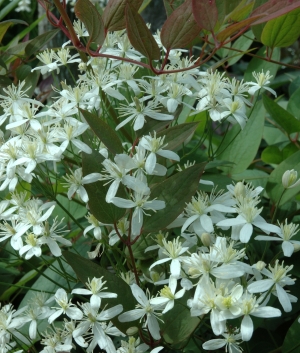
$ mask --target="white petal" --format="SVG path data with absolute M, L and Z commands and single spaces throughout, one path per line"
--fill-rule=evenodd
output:
M 242 340 L 244 341 L 248 341 L 251 339 L 253 332 L 253 323 L 251 318 L 249 315 L 245 315 L 242 321 L 241 326 L 241 330 Z
M 246 223 L 242 228 L 240 232 L 240 241 L 244 243 L 248 243 L 250 239 L 253 232 L 253 227 L 251 223 Z
M 293 244 L 287 241 L 285 241 L 282 243 L 282 247 L 284 255 L 284 256 L 291 257 L 292 253 L 293 255 L 294 250 L 294 246 L 292 245 Z
M 283 308 L 285 312 L 289 312 L 292 310 L 292 306 L 289 298 L 288 295 L 284 289 L 278 284 L 276 284 L 276 292 L 277 290 L 278 299 Z
M 226 342 L 226 340 L 224 339 L 214 339 L 209 341 L 208 341 L 203 344 L 202 347 L 203 349 L 208 350 L 215 350 L 225 346 Z
M 213 224 L 211 219 L 208 215 L 204 214 L 200 216 L 200 222 L 205 231 L 209 233 L 212 233 L 214 230 Z
M 249 292 L 250 293 L 261 293 L 267 291 L 274 285 L 274 281 L 271 279 L 263 279 L 265 280 L 261 280 L 251 283 L 247 288 L 247 289 Z
M 160 330 L 158 322 L 156 318 L 152 315 L 151 314 L 148 318 L 147 323 L 148 321 L 148 327 L 151 334 L 154 339 L 158 340 L 162 337 L 160 335 Z

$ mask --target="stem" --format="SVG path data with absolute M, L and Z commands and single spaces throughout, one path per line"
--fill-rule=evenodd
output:
M 285 193 L 286 189 L 284 189 L 282 193 L 281 194 L 281 195 L 276 205 L 276 206 L 272 219 L 271 223 L 273 224 L 274 221 L 279 207 L 279 205 L 284 193 Z

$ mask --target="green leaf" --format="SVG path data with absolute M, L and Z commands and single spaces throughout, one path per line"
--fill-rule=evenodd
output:
M 269 180 L 266 187 L 266 191 L 271 199 L 274 203 L 278 202 L 284 190 L 282 183 L 282 177 L 285 171 L 293 169 L 298 172 L 298 177 L 300 174 L 300 151 L 298 151 L 290 156 L 290 157 L 286 159 L 276 167 L 270 175 Z M 300 189 L 300 185 L 296 186 L 296 187 L 286 190 L 281 198 L 280 205 L 282 205 L 294 197 L 299 193 Z
M 249 31 L 244 34 L 244 35 L 240 37 L 233 43 L 232 48 L 235 49 L 242 51 L 242 52 L 246 52 L 250 47 L 253 42 L 254 38 L 254 35 L 252 31 Z M 239 61 L 244 54 L 245 53 L 242 53 L 242 54 L 234 56 L 234 57 L 228 60 L 228 64 L 226 65 L 230 66 L 234 64 Z M 235 51 L 232 52 L 235 53 Z
M 255 2 L 256 1 L 252 1 L 248 3 L 247 4 L 247 0 L 241 0 L 237 5 L 233 10 L 233 11 L 226 16 L 227 19 L 233 22 L 238 22 L 243 20 L 248 17 L 252 10 Z
M 284 15 L 270 21 L 266 24 L 264 28 L 261 36 L 261 40 L 263 44 L 269 47 L 286 47 L 292 45 L 298 38 L 300 34 L 300 9 L 298 8 Z
M 69 222 L 73 222 L 69 215 L 71 214 L 74 218 L 78 220 L 86 215 L 87 211 L 86 207 L 85 206 L 78 203 L 73 200 L 69 200 L 66 196 L 61 195 L 57 195 L 57 201 L 60 203 L 55 208 L 52 214 L 53 218 L 57 216 L 61 220 L 64 216 L 64 220 L 67 224 Z M 60 204 L 65 208 L 61 208 Z M 66 192 L 67 190 L 68 189 L 63 190 Z
M 281 107 L 281 106 L 266 95 L 264 95 L 263 98 L 263 102 L 266 109 L 270 115 L 273 120 L 280 126 L 289 134 L 300 131 L 300 121 L 298 120 L 292 115 L 287 111 Z
M 238 181 L 244 180 L 246 182 L 250 183 L 255 187 L 256 187 L 260 186 L 265 188 L 266 185 L 269 177 L 269 174 L 263 171 L 255 169 L 249 169 L 239 174 L 234 174 L 232 175 L 232 179 L 237 182 Z
M 182 48 L 187 46 L 200 33 L 201 29 L 195 21 L 192 9 L 192 0 L 187 0 L 180 6 L 174 11 L 173 11 L 164 24 L 161 31 L 161 39 L 162 43 L 168 50 L 176 48 Z
M 123 312 L 135 309 L 136 302 L 133 296 L 129 285 L 115 274 L 108 271 L 90 260 L 84 258 L 76 254 L 72 253 L 68 251 L 64 251 L 63 255 L 71 267 L 72 267 L 81 283 L 85 284 L 86 283 L 94 277 L 99 278 L 103 276 L 107 287 L 109 292 L 117 293 L 118 297 L 116 298 L 102 299 L 101 304 L 102 308 L 106 307 L 107 309 L 119 304 L 123 305 Z M 133 326 L 134 322 L 129 322 L 121 323 L 116 316 L 115 318 L 111 319 L 111 320 L 116 327 L 120 330 L 125 333 L 129 327 Z
M 18 281 L 15 283 L 15 287 L 13 283 L 10 288 L 5 291 L 1 294 L 0 299 L 2 301 L 9 301 L 11 296 L 15 293 L 15 292 L 20 290 L 19 286 L 23 286 L 27 284 L 26 283 L 30 281 L 38 275 L 38 272 L 35 270 L 30 270 Z M 40 266 L 39 271 L 41 268 Z
M 184 3 L 184 0 L 163 0 L 167 16 L 169 17 L 172 13 L 174 11 L 180 6 Z
M 20 66 L 19 66 L 16 71 L 16 74 L 19 81 L 26 81 L 28 75 L 30 75 L 32 67 L 30 65 L 26 65 L 24 64 Z
M 258 24 L 266 22 L 276 18 L 285 14 L 295 9 L 300 7 L 300 1 L 298 0 L 294 1 L 288 0 L 270 0 L 268 1 L 262 5 L 256 8 L 251 15 L 251 17 L 259 14 L 263 14 L 263 17 L 256 21 L 254 24 Z
M 257 53 L 257 57 L 252 58 L 250 62 L 247 67 L 244 77 L 245 81 L 254 81 L 254 79 L 252 73 L 255 72 L 260 72 L 264 71 L 265 72 L 269 71 L 273 78 L 274 79 L 279 68 L 278 64 L 271 63 L 267 61 L 266 55 L 267 51 L 266 52 L 266 47 L 262 47 Z M 275 48 L 272 53 L 271 59 L 275 61 L 279 61 L 280 59 L 280 50 L 279 48 Z M 260 57 L 266 58 L 263 60 Z
M 192 0 L 192 5 L 194 17 L 199 27 L 208 30 L 208 31 L 213 32 L 218 19 L 218 10 L 216 5 L 215 0 L 209 0 L 211 1 L 203 0 Z
M 100 222 L 108 224 L 112 224 L 116 222 L 121 218 L 122 218 L 126 210 L 116 207 L 114 204 L 105 202 L 106 195 L 109 187 L 105 182 L 98 181 L 90 184 L 86 184 L 85 187 L 89 197 L 89 201 L 88 204 L 91 212 Z M 102 169 L 102 163 L 104 159 L 97 151 L 93 151 L 91 154 L 82 153 L 82 163 L 83 175 L 85 176 L 91 173 L 97 172 L 101 173 Z M 123 190 L 120 185 L 119 194 Z
M 186 303 L 190 296 L 187 292 L 181 299 L 175 300 L 175 304 L 173 309 L 163 315 L 163 319 L 164 323 L 161 327 L 162 334 L 165 341 L 173 346 L 176 345 L 176 348 L 181 348 L 180 343 L 184 343 L 190 336 L 194 331 L 200 322 L 199 317 L 191 317 L 190 311 Z
M 4 36 L 8 29 L 13 23 L 12 21 L 4 21 L 0 23 L 0 44 Z
M 116 132 L 105 122 L 99 117 L 95 114 L 91 113 L 88 111 L 80 109 L 81 112 L 91 128 L 97 137 L 102 141 L 109 151 L 113 153 L 114 155 L 119 154 L 123 152 L 122 144 Z
M 300 86 L 291 96 L 288 102 L 287 109 L 288 112 L 290 113 L 299 120 L 300 120 L 300 98 L 299 100 L 300 94 Z
M 128 37 L 133 47 L 151 61 L 160 59 L 160 50 L 154 38 L 143 19 L 139 13 L 128 3 L 125 9 L 126 25 Z
M 217 36 L 218 41 L 223 42 L 228 38 L 232 36 L 235 33 L 241 30 L 246 27 L 250 26 L 254 21 L 262 16 L 260 15 L 258 15 L 252 18 L 248 18 L 244 20 L 237 23 L 235 23 L 229 26 L 217 34 L 216 38 Z
M 222 170 L 228 174 L 239 174 L 246 170 L 256 156 L 262 138 L 264 122 L 264 108 L 261 101 L 256 103 L 251 115 L 244 129 L 239 132 L 240 128 L 237 124 L 229 131 L 224 139 L 221 149 L 222 152 L 216 158 L 235 163 L 231 166 L 227 167 L 222 167 Z
M 282 153 L 278 146 L 267 146 L 263 151 L 261 155 L 261 158 L 264 163 L 271 164 L 280 164 L 283 160 L 283 158 Z
M 105 39 L 105 35 L 104 24 L 101 15 L 91 1 L 87 0 L 78 0 L 75 5 L 74 10 L 77 17 L 79 19 L 84 23 L 87 30 L 89 34 L 89 39 L 87 45 L 89 47 L 91 43 L 96 43 L 97 46 L 102 46 Z
M 38 36 L 33 39 L 26 45 L 25 50 L 25 54 L 28 56 L 30 56 L 34 54 L 41 49 L 51 40 L 56 36 L 59 31 L 59 29 L 56 29 L 42 34 Z
M 150 217 L 145 217 L 143 233 L 155 232 L 165 228 L 179 216 L 198 188 L 200 178 L 203 172 L 206 163 L 202 163 L 189 168 L 170 177 L 164 181 L 154 186 L 151 190 L 151 199 L 157 198 L 159 200 L 165 201 L 166 207 L 162 210 L 158 211 Z
M 26 78 L 24 87 L 23 88 L 24 92 L 28 87 L 28 89 L 26 92 L 29 98 L 30 96 L 31 98 L 34 93 L 35 88 L 36 89 L 40 75 L 40 73 L 39 71 L 36 71 L 29 73 Z
M 299 323 L 298 321 L 300 317 L 298 317 L 289 329 L 285 337 L 285 339 L 282 346 L 282 353 L 298 353 L 300 349 L 299 332 Z
M 105 8 L 104 12 L 103 13 L 103 20 L 106 32 L 109 31 L 115 31 L 122 30 L 126 28 L 125 12 L 125 7 L 127 3 L 130 3 L 133 8 L 137 11 L 138 11 L 143 1 L 144 0 L 110 0 Z
M 175 126 L 171 128 L 160 131 L 157 135 L 157 137 L 164 136 L 165 136 L 164 143 L 167 143 L 166 149 L 171 150 L 173 150 L 180 146 L 183 143 L 194 134 L 199 124 L 199 122 L 193 122 L 191 123 L 186 123 Z

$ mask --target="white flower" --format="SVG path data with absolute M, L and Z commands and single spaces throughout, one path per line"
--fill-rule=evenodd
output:
M 65 314 L 70 318 L 75 320 L 79 320 L 82 318 L 83 314 L 80 309 L 78 309 L 74 304 L 73 305 L 69 299 L 68 301 L 68 296 L 65 290 L 60 288 L 56 291 L 56 293 L 54 297 L 56 302 L 59 306 L 61 308 L 53 308 L 58 310 L 50 316 L 48 320 L 49 324 L 50 324 L 60 316 L 60 315 Z
M 150 300 L 139 286 L 133 283 L 131 286 L 132 293 L 138 302 L 139 303 L 134 310 L 131 310 L 120 315 L 118 318 L 120 322 L 125 322 L 134 321 L 138 319 L 142 319 L 146 315 L 146 324 L 148 327 L 150 333 L 155 340 L 159 340 L 161 338 L 159 325 L 157 319 L 158 314 L 154 312 L 158 307 L 155 305 L 151 305 Z
M 83 202 L 87 203 L 89 199 L 86 191 L 83 185 L 92 183 L 97 181 L 100 179 L 101 175 L 100 173 L 92 173 L 87 175 L 83 177 L 82 174 L 82 168 L 79 168 L 74 171 L 70 170 L 71 174 L 63 177 L 67 182 L 68 183 L 64 183 L 65 186 L 69 187 L 68 193 L 67 194 L 70 201 L 75 192 L 79 195 Z
M 135 103 L 124 105 L 118 110 L 121 112 L 120 117 L 129 116 L 116 127 L 116 131 L 122 127 L 132 120 L 134 121 L 133 129 L 136 131 L 140 129 L 144 126 L 146 116 L 156 120 L 163 121 L 173 120 L 173 115 L 165 114 L 161 113 L 156 109 L 158 105 L 157 103 L 153 101 L 147 104 L 146 106 L 135 97 L 134 102 Z
M 262 293 L 274 289 L 278 297 L 278 299 L 284 310 L 284 311 L 288 312 L 292 310 L 291 300 L 286 292 L 283 288 L 286 285 L 294 285 L 296 280 L 291 279 L 287 273 L 293 269 L 293 265 L 284 267 L 284 263 L 280 265 L 277 259 L 273 268 L 270 264 L 269 266 L 269 270 L 265 268 L 260 272 L 269 278 L 265 279 L 259 280 L 250 284 L 247 289 L 251 293 Z
M 263 70 L 259 73 L 253 72 L 252 74 L 254 77 L 256 81 L 256 83 L 254 82 L 248 82 L 248 85 L 253 86 L 248 90 L 249 94 L 254 95 L 256 91 L 261 90 L 259 89 L 263 88 L 267 90 L 273 94 L 276 98 L 277 95 L 275 91 L 269 87 L 265 86 L 270 83 L 270 79 L 274 76 L 270 75 L 270 71 L 267 71 L 265 74 Z
M 143 136 L 139 143 L 139 146 L 141 146 L 150 152 L 146 159 L 145 165 L 145 169 L 148 174 L 153 174 L 156 164 L 156 155 L 162 156 L 162 157 L 171 159 L 176 161 L 180 160 L 179 156 L 174 152 L 169 150 L 162 149 L 168 145 L 164 143 L 165 136 L 160 137 L 156 138 L 156 132 L 154 132 L 154 136 L 152 137 L 150 133 L 149 136 Z
M 293 169 L 292 170 L 288 170 L 283 174 L 282 179 L 282 183 L 284 188 L 287 189 L 293 188 L 299 185 L 300 181 L 300 179 L 297 180 L 298 176 L 298 172 Z
M 187 218 L 182 227 L 181 231 L 184 232 L 191 224 L 195 233 L 200 236 L 204 231 L 210 233 L 214 232 L 213 221 L 216 222 L 224 218 L 221 213 L 231 213 L 236 212 L 234 208 L 230 207 L 233 201 L 228 199 L 227 194 L 221 195 L 223 194 L 217 193 L 216 195 L 212 192 L 210 196 L 204 192 L 200 191 L 201 192 L 197 192 L 197 196 L 192 198 L 191 202 L 187 204 L 187 206 L 185 210 Z
M 221 227 L 225 227 L 232 226 L 232 239 L 239 240 L 244 243 L 250 242 L 249 241 L 253 232 L 253 225 L 268 233 L 271 232 L 277 232 L 279 229 L 279 227 L 271 224 L 268 224 L 260 215 L 262 208 L 259 209 L 256 207 L 259 202 L 258 198 L 256 197 L 252 199 L 248 199 L 244 198 L 240 199 L 237 206 L 237 210 L 239 214 L 236 218 L 234 218 L 223 220 L 217 223 L 217 226 Z
M 103 292 L 104 289 L 107 289 L 107 287 L 102 287 L 105 285 L 106 281 L 102 281 L 103 277 L 99 278 L 94 278 L 90 281 L 88 278 L 88 283 L 86 283 L 86 285 L 88 289 L 81 288 L 73 289 L 71 294 L 91 295 L 90 302 L 91 306 L 94 307 L 99 308 L 101 304 L 101 299 L 104 298 L 116 298 L 118 294 L 109 292 Z
M 148 215 L 144 210 L 150 210 L 154 211 L 159 210 L 165 208 L 165 202 L 158 200 L 148 200 L 151 195 L 146 195 L 140 192 L 135 192 L 132 196 L 132 200 L 128 200 L 121 198 L 117 197 L 113 197 L 111 200 L 112 203 L 118 207 L 123 208 L 134 208 L 132 216 L 132 235 L 139 235 L 141 231 L 143 224 L 143 214 Z
M 227 332 L 223 332 L 225 333 L 222 333 L 223 339 L 213 339 L 206 342 L 202 345 L 203 349 L 208 350 L 215 350 L 221 348 L 225 346 L 225 351 L 231 353 L 243 353 L 242 349 L 237 346 L 241 343 L 236 342 L 241 339 L 241 334 L 235 332 L 231 333 Z
M 83 312 L 83 317 L 81 321 L 77 327 L 73 332 L 73 338 L 84 336 L 91 328 L 92 334 L 92 340 L 87 348 L 87 352 L 93 352 L 97 344 L 98 344 L 101 349 L 106 349 L 108 342 L 108 337 L 107 337 L 103 327 L 103 321 L 107 321 L 119 314 L 123 310 L 123 306 L 120 304 L 103 311 L 99 313 L 100 306 L 93 306 L 89 303 L 85 303 L 81 305 Z
M 169 286 L 164 286 L 164 287 L 160 292 L 160 296 L 155 298 L 150 299 L 150 304 L 158 305 L 162 305 L 165 307 L 161 314 L 163 314 L 167 312 L 173 308 L 174 307 L 175 299 L 179 299 L 180 298 L 184 295 L 185 291 L 185 289 L 180 290 L 175 294 L 176 289 L 177 285 L 177 279 L 173 276 L 171 275 L 169 279 Z
M 104 174 L 102 174 L 100 180 L 109 180 L 108 183 L 112 181 L 112 183 L 109 188 L 106 197 L 106 202 L 110 203 L 112 199 L 116 194 L 118 190 L 120 183 L 124 184 L 124 185 L 133 190 L 143 192 L 144 195 L 150 192 L 149 187 L 139 180 L 131 175 L 126 174 L 137 166 L 136 165 L 132 158 L 125 154 L 117 154 L 114 159 L 115 163 L 108 159 L 105 159 L 103 163 L 104 169 Z
M 164 248 L 162 251 L 162 253 L 167 256 L 155 262 L 150 266 L 149 270 L 150 270 L 157 265 L 164 263 L 168 261 L 171 261 L 170 269 L 171 275 L 175 277 L 175 278 L 179 278 L 180 276 L 181 267 L 180 263 L 182 260 L 181 255 L 188 250 L 188 247 L 183 247 L 181 246 L 182 242 L 179 242 L 180 237 L 177 237 L 177 238 L 167 242 L 166 239 L 162 239 L 162 243 Z
M 282 248 L 284 255 L 285 256 L 290 257 L 293 253 L 295 249 L 294 244 L 300 245 L 300 241 L 295 240 L 291 240 L 292 237 L 298 233 L 298 231 L 299 225 L 292 223 L 288 224 L 286 219 L 284 224 L 280 224 L 280 230 L 276 232 L 275 232 L 278 236 L 279 237 L 273 236 L 268 236 L 260 235 L 255 237 L 255 240 L 276 241 L 282 241 Z
M 247 293 L 246 292 L 241 301 L 241 306 L 243 318 L 241 324 L 241 333 L 243 341 L 249 341 L 252 336 L 254 327 L 253 322 L 250 315 L 257 317 L 266 318 L 277 317 L 281 316 L 280 310 L 272 307 L 264 306 L 259 306 L 256 301 L 255 297 Z

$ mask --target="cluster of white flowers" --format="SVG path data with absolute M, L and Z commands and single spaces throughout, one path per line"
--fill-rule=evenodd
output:
M 244 127 L 247 121 L 246 107 L 251 105 L 248 97 L 263 88 L 276 95 L 267 85 L 271 77 L 269 72 L 254 73 L 255 82 L 232 80 L 216 71 L 203 72 L 195 68 L 189 71 L 176 72 L 193 65 L 193 61 L 183 57 L 181 51 L 172 50 L 165 70 L 171 72 L 155 77 L 144 76 L 137 78 L 138 66 L 118 59 L 120 57 L 140 61 L 143 56 L 132 47 L 125 31 L 109 33 L 99 53 L 118 57 L 113 59 L 94 57 L 85 63 L 65 45 L 59 50 L 46 50 L 37 56 L 42 65 L 36 67 L 42 74 L 59 72 L 60 68 L 69 64 L 78 65 L 79 78 L 73 87 L 62 82 L 62 90 L 54 88 L 58 96 L 47 105 L 28 97 L 24 82 L 4 88 L 0 103 L 3 113 L 0 117 L 0 125 L 5 126 L 6 132 L 1 134 L 0 153 L 0 191 L 9 190 L 9 196 L 0 202 L 0 242 L 9 240 L 12 248 L 27 260 L 41 256 L 46 244 L 54 257 L 62 256 L 61 246 L 72 246 L 71 241 L 64 238 L 63 221 L 51 218 L 56 203 L 30 197 L 28 192 L 18 192 L 17 185 L 28 183 L 49 183 L 51 191 L 55 178 L 67 189 L 66 196 L 70 199 L 78 196 L 78 202 L 88 207 L 89 197 L 84 185 L 96 182 L 108 185 L 105 201 L 128 211 L 116 224 L 103 224 L 90 212 L 86 217 L 89 224 L 83 231 L 84 236 L 92 235 L 97 243 L 87 256 L 94 258 L 102 254 L 105 246 L 114 247 L 120 241 L 135 242 L 143 233 L 144 219 L 166 208 L 166 201 L 152 196 L 153 178 L 167 178 L 169 168 L 180 161 L 180 156 L 165 144 L 166 135 L 154 131 L 141 134 L 141 130 L 157 121 L 165 127 L 172 124 L 181 106 L 185 105 L 194 114 L 206 110 L 213 123 L 226 121 Z M 298 232 L 298 225 L 286 221 L 278 226 L 266 221 L 261 215 L 263 209 L 259 207 L 262 188 L 240 182 L 227 186 L 227 192 L 213 190 L 209 193 L 198 190 L 178 218 L 167 227 L 175 231 L 170 236 L 162 232 L 156 233 L 155 245 L 148 246 L 144 252 L 158 251 L 146 273 L 118 273 L 130 287 L 137 302 L 136 309 L 124 312 L 121 304 L 102 309 L 102 298 L 116 298 L 118 294 L 104 291 L 105 278 L 93 278 L 86 283 L 87 289 L 75 288 L 68 294 L 65 289 L 59 287 L 51 299 L 40 293 L 31 303 L 16 312 L 9 303 L 0 309 L 0 352 L 7 353 L 18 349 L 16 338 L 27 344 L 26 337 L 19 334 L 19 329 L 26 323 L 30 322 L 28 334 L 31 340 L 36 340 L 38 321 L 47 319 L 52 328 L 43 333 L 41 343 L 45 348 L 39 353 L 53 353 L 59 351 L 69 351 L 77 345 L 91 353 L 98 346 L 110 353 L 146 352 L 150 347 L 132 336 L 117 349 L 109 336 L 126 336 L 108 321 L 117 316 L 120 322 L 140 321 L 140 328 L 156 347 L 162 338 L 160 326 L 165 314 L 174 308 L 176 301 L 184 301 L 190 310 L 190 314 L 202 319 L 209 314 L 211 327 L 215 335 L 224 337 L 211 340 L 203 344 L 203 348 L 209 350 L 224 347 L 235 353 L 241 352 L 240 343 L 251 339 L 254 329 L 251 316 L 266 318 L 281 316 L 281 310 L 268 305 L 272 293 L 276 296 L 284 311 L 289 312 L 297 298 L 285 289 L 296 282 L 290 276 L 291 267 L 276 259 L 268 266 L 262 262 L 251 264 L 246 255 L 246 245 L 253 240 L 282 242 L 283 255 L 289 257 L 299 248 L 300 242 L 291 238 Z M 113 155 L 96 136 L 91 137 L 88 125 L 80 109 L 99 115 L 117 130 L 133 133 L 133 139 L 123 144 L 123 153 Z M 90 154 L 96 150 L 103 159 L 101 172 L 82 175 L 80 152 Z M 285 189 L 298 185 L 294 171 L 289 171 L 282 180 Z M 81 304 L 72 303 L 70 295 L 90 296 L 89 300 Z M 79 37 L 88 35 L 80 21 L 73 24 Z M 117 110 L 120 121 L 110 122 L 110 104 Z M 164 51 L 158 33 L 155 37 L 160 47 Z M 59 176 L 58 168 L 64 169 L 65 176 Z M 185 96 L 195 103 L 188 105 L 185 101 Z M 148 283 L 154 290 L 152 296 L 147 287 Z M 157 353 L 163 348 L 157 347 L 150 352 Z M 252 236 L 258 230 L 266 234 Z M 239 325 L 233 329 L 230 320 Z M 186 162 L 185 169 L 194 165 Z M 178 164 L 175 173 L 182 170 Z M 56 307 L 48 306 L 55 301 Z M 50 172 L 47 180 L 43 179 Z

